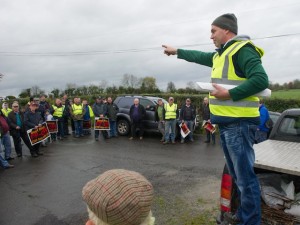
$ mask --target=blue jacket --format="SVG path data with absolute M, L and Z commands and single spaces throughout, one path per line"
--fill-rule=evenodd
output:
M 269 113 L 267 109 L 264 105 L 263 103 L 259 108 L 260 116 L 260 123 L 258 127 L 260 131 L 269 132 L 269 130 L 265 125 L 265 124 L 269 119 L 270 118 Z

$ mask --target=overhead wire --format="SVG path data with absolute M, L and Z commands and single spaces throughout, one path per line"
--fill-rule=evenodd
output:
M 95 55 L 114 54 L 132 53 L 145 52 L 151 51 L 162 50 L 162 47 L 150 47 L 146 48 L 138 48 L 126 49 L 106 50 L 86 51 L 82 51 L 60 52 L 8 52 L 10 51 L 2 52 L 0 50 L 0 56 L 18 56 L 22 57 L 27 56 L 33 57 L 37 56 L 41 57 L 46 56 L 58 57 L 77 56 Z M 293 36 L 300 35 L 300 33 L 291 33 L 289 34 L 283 34 L 270 36 L 253 38 L 252 40 L 272 39 L 275 38 L 288 37 Z M 179 48 L 197 47 L 198 46 L 211 45 L 211 43 L 195 43 L 193 44 L 186 44 L 176 46 Z

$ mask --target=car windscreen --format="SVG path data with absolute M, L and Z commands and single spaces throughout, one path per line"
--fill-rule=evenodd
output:
M 274 139 L 278 140 L 296 142 L 300 142 L 300 117 L 299 115 L 291 116 L 293 115 L 289 115 L 285 116 L 279 125 L 278 130 Z
M 269 112 L 269 115 L 272 120 L 274 124 L 276 123 L 280 116 L 280 114 L 279 113 L 275 113 Z
M 134 98 L 132 97 L 123 97 L 125 98 L 120 98 L 120 99 L 117 105 L 118 105 L 119 108 L 124 108 L 128 109 L 132 106 L 131 105 L 135 104 L 132 102 L 134 102 Z

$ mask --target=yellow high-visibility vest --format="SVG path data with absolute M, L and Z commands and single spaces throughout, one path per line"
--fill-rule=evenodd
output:
M 60 107 L 58 107 L 54 105 L 52 105 L 52 106 L 54 110 L 53 116 L 58 117 L 62 117 L 63 116 L 64 106 Z
M 166 121 L 168 119 L 176 119 L 177 104 L 173 103 L 170 107 L 170 104 L 168 103 L 166 104 L 164 104 L 165 112 L 165 117 Z
M 2 108 L 1 110 L 3 114 L 7 117 L 8 117 L 8 114 L 13 110 L 9 108 L 6 109 Z
M 238 52 L 241 48 L 247 44 L 252 44 L 260 55 L 261 58 L 264 53 L 263 49 L 257 47 L 250 41 L 238 41 L 229 46 L 220 56 L 217 52 L 213 58 L 213 67 L 211 75 L 211 79 L 212 83 L 220 84 L 224 84 L 239 85 L 244 82 L 247 78 L 242 78 L 238 76 L 235 72 L 233 61 L 233 55 Z M 222 100 L 218 99 L 213 96 L 209 95 L 209 101 L 210 111 L 213 115 L 220 116 L 232 117 L 236 118 L 251 117 L 259 117 L 259 98 L 256 96 L 251 96 L 244 99 L 238 101 L 228 100 Z
M 72 104 L 72 110 L 74 115 L 79 115 L 83 113 L 83 107 L 80 103 L 80 105 Z

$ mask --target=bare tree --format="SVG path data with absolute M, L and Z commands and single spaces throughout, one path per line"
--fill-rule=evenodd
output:
M 76 84 L 72 83 L 67 83 L 66 86 L 65 94 L 66 94 L 70 96 L 71 96 L 75 95 L 75 91 L 77 87 Z
M 149 92 L 153 92 L 153 91 L 158 89 L 156 83 L 156 78 L 152 77 L 145 77 L 140 79 L 141 81 L 141 87 L 142 91 L 145 91 L 151 93 Z
M 131 74 L 124 74 L 121 82 L 121 85 L 126 88 L 130 87 L 131 88 L 135 88 L 139 87 L 140 81 L 137 77 Z
M 45 91 L 40 88 L 40 87 L 36 85 L 30 88 L 30 95 L 33 96 L 38 96 L 45 93 Z
M 191 81 L 189 81 L 188 83 L 187 81 L 186 87 L 192 89 L 196 89 L 196 87 L 195 82 Z
M 99 87 L 93 84 L 92 84 L 87 88 L 89 89 L 89 93 L 90 95 L 94 95 L 99 94 Z
M 102 80 L 101 80 L 99 84 L 99 89 L 102 91 L 100 92 L 104 92 L 104 91 L 107 87 L 108 86 L 108 82 L 104 79 Z
M 168 83 L 167 86 L 167 92 L 172 93 L 176 92 L 176 88 L 174 83 L 172 81 Z
M 60 90 L 57 88 L 55 88 L 49 93 L 54 94 L 52 95 L 56 98 L 58 98 L 60 94 Z

